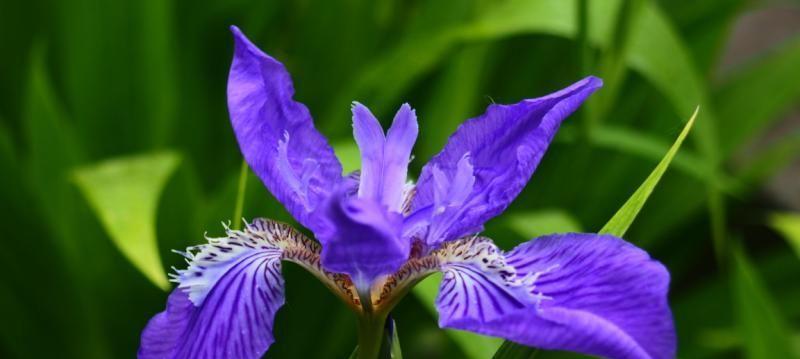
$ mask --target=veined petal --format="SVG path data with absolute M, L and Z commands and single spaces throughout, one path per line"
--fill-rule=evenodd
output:
M 457 274 L 446 276 L 437 303 L 440 310 L 440 325 L 504 338 L 521 344 L 547 349 L 574 351 L 613 358 L 664 359 L 675 357 L 675 334 L 671 315 L 667 302 L 669 275 L 664 267 L 635 246 L 613 236 L 590 234 L 569 234 L 542 237 L 518 246 L 499 261 L 513 276 L 500 276 L 496 270 L 484 271 L 477 269 L 473 258 L 465 268 L 451 264 L 442 268 Z M 521 295 L 517 290 L 521 286 L 527 290 Z M 494 303 L 500 303 L 501 311 L 494 308 Z M 451 262 L 458 263 L 458 255 Z
M 352 305 L 358 305 L 352 285 L 345 278 L 321 271 L 319 264 L 319 245 L 285 225 L 264 220 L 256 220 L 243 231 L 228 230 L 228 237 L 209 239 L 209 244 L 190 248 L 185 254 L 189 263 L 188 269 L 180 270 L 173 278 L 180 284 L 169 297 L 167 310 L 153 317 L 142 334 L 138 358 L 260 358 L 274 340 L 272 329 L 275 314 L 284 302 L 283 280 L 280 273 L 282 260 L 293 261 L 309 269 L 327 285 Z
M 430 161 L 423 169 L 417 185 L 417 194 L 412 205 L 412 211 L 423 210 L 432 206 L 436 208 L 445 207 L 446 211 L 434 211 L 426 239 L 427 243 L 433 245 L 479 231 L 486 221 L 502 212 L 525 186 L 554 136 L 562 120 L 574 112 L 585 99 L 602 85 L 602 81 L 594 77 L 588 77 L 565 89 L 541 98 L 525 100 L 514 105 L 490 105 L 482 116 L 467 121 L 452 135 L 443 150 Z M 449 197 L 437 195 L 437 184 L 444 180 L 453 183 L 468 184 L 472 186 L 466 194 L 456 193 L 464 197 L 459 205 L 453 205 L 454 201 L 445 202 Z M 463 158 L 468 158 L 468 164 L 463 163 Z
M 400 213 L 403 208 L 403 197 L 411 151 L 418 135 L 418 126 L 415 113 L 408 104 L 403 104 L 395 116 L 391 127 L 385 135 L 379 122 L 367 108 L 359 103 L 355 102 L 352 109 L 353 117 L 354 136 L 361 152 L 362 164 L 360 183 L 358 193 L 359 197 L 375 201 L 384 205 L 391 211 Z
M 520 310 L 532 310 L 532 306 L 536 299 L 520 279 L 516 277 L 514 268 L 507 265 L 502 252 L 488 239 L 480 236 L 447 243 L 438 251 L 440 259 L 440 269 L 444 273 L 436 303 L 440 316 L 439 324 L 443 327 L 453 327 L 465 319 L 480 322 L 489 322 L 500 320 Z
M 409 256 L 410 243 L 401 237 L 403 219 L 401 214 L 389 211 L 382 205 L 370 199 L 347 196 L 342 192 L 331 197 L 326 209 L 327 231 L 319 233 L 317 237 L 322 244 L 322 262 L 325 269 L 329 271 L 348 274 L 360 289 L 368 286 L 376 277 L 396 271 Z
M 394 118 L 391 126 L 387 132 L 384 154 L 383 188 L 382 201 L 391 211 L 402 212 L 404 190 L 407 180 L 407 171 L 411 156 L 411 152 L 418 136 L 418 125 L 415 111 L 406 103 L 401 106 Z
M 248 164 L 271 192 L 301 224 L 314 231 L 318 229 L 313 213 L 341 179 L 342 168 L 332 149 L 321 134 L 316 130 L 308 110 L 304 105 L 293 100 L 294 90 L 290 76 L 282 64 L 264 53 L 248 40 L 238 28 L 232 26 L 235 42 L 235 52 L 228 80 L 228 106 L 234 131 L 242 153 Z

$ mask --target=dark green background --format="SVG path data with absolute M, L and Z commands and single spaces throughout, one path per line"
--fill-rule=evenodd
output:
M 798 13 L 797 2 L 611 0 L 619 6 L 591 5 L 581 17 L 583 1 L 562 1 L 563 19 L 577 31 L 543 31 L 537 24 L 552 20 L 529 11 L 531 1 L 334 1 L 0 0 L 0 358 L 122 358 L 134 356 L 140 331 L 151 316 L 163 309 L 167 294 L 148 282 L 115 248 L 69 176 L 76 167 L 123 155 L 174 149 L 184 159 L 164 191 L 158 210 L 158 239 L 165 268 L 182 265 L 182 258 L 169 250 L 201 242 L 204 231 L 217 235 L 233 214 L 240 157 L 227 117 L 225 87 L 233 45 L 227 26 L 237 23 L 262 49 L 284 62 L 294 77 L 298 99 L 308 105 L 320 130 L 336 144 L 350 138 L 349 101 L 360 100 L 386 121 L 403 101 L 416 108 L 421 128 L 411 172 L 413 176 L 462 120 L 479 114 L 491 102 L 508 103 L 545 94 L 593 73 L 606 79 L 606 87 L 587 107 L 568 120 L 531 182 L 508 212 L 519 214 L 554 208 L 570 214 L 587 230 L 598 230 L 652 170 L 697 104 L 703 104 L 696 127 L 671 168 L 626 237 L 669 266 L 673 278 L 670 298 L 677 321 L 680 357 L 770 357 L 770 353 L 799 352 L 800 262 L 783 238 L 766 225 L 770 212 L 796 210 L 764 186 L 798 155 L 800 133 L 796 125 L 764 139 L 764 134 L 796 107 L 800 96 L 800 38 L 796 32 L 775 40 L 755 55 L 737 59 L 734 66 L 721 67 L 737 19 L 768 6 Z M 276 342 L 266 356 L 275 358 L 347 357 L 355 345 L 355 321 L 346 309 L 307 273 L 287 264 L 287 304 L 276 316 Z M 436 325 L 436 317 L 416 297 L 409 296 L 394 313 L 406 358 L 465 357 L 464 350 Z M 666 67 L 682 55 L 661 50 L 679 48 L 689 60 L 690 69 L 675 73 L 654 72 L 669 80 L 659 86 L 636 65 L 629 42 L 644 7 L 662 14 L 679 43 L 647 43 Z M 289 220 L 288 215 L 251 175 L 243 214 Z M 491 221 L 486 232 L 506 249 L 526 239 L 501 218 Z M 664 90 L 684 95 L 688 77 L 697 79 L 706 98 L 686 98 L 682 104 Z M 614 10 L 611 34 L 596 34 L 592 22 L 605 8 Z M 536 25 L 512 32 L 503 29 L 521 17 Z M 628 142 L 609 135 L 610 129 L 623 129 Z M 744 254 L 735 262 L 731 256 L 740 246 Z M 448 34 L 470 29 L 453 40 Z

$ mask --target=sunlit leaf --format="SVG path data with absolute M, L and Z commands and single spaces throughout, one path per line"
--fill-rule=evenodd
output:
M 159 153 L 111 160 L 77 170 L 74 177 L 77 184 L 102 223 L 112 240 L 126 257 L 150 280 L 159 287 L 166 290 L 169 286 L 160 258 L 156 238 L 155 224 L 158 201 L 164 185 L 179 163 L 179 157 L 173 153 Z
M 775 304 L 747 256 L 738 248 L 733 251 L 733 283 L 735 307 L 741 337 L 744 342 L 746 357 L 756 359 L 790 358 L 795 356 L 792 352 L 789 333 L 784 318 Z
M 775 213 L 770 216 L 769 221 L 770 225 L 776 230 L 781 233 L 790 245 L 794 249 L 798 256 L 800 256 L 800 213 Z
M 347 141 L 343 141 L 332 144 L 336 155 L 342 165 L 344 174 L 360 169 L 361 165 L 361 159 L 359 150 L 354 141 L 351 140 Z
M 561 210 L 541 210 L 541 211 L 514 213 L 505 217 L 510 228 L 522 236 L 528 239 L 534 238 L 548 234 L 559 233 L 582 232 L 582 227 L 578 221 L 568 213 Z
M 673 158 L 691 129 L 700 108 L 697 108 L 672 146 L 661 161 L 641 185 L 599 232 L 611 234 L 622 237 L 630 226 L 667 169 Z

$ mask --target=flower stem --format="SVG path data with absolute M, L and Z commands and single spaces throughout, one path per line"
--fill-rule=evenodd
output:
M 365 313 L 358 318 L 358 342 L 357 359 L 377 359 L 380 351 L 383 338 L 386 315 L 371 313 L 369 314 Z
M 249 169 L 246 161 L 243 158 L 240 172 L 236 201 L 233 218 L 233 229 L 237 230 L 241 229 L 242 221 L 242 216 L 246 189 L 248 170 Z

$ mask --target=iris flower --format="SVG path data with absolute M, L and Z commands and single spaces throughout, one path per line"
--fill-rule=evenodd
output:
M 642 250 L 615 236 L 579 233 L 546 235 L 503 252 L 488 238 L 479 235 L 485 222 L 503 212 L 529 180 L 561 123 L 603 82 L 591 76 L 553 94 L 508 105 L 490 104 L 485 113 L 462 124 L 442 150 L 423 167 L 416 185 L 408 180 L 407 169 L 418 133 L 416 113 L 407 103 L 401 106 L 387 132 L 363 104 L 352 103 L 354 136 L 361 153 L 362 171 L 346 175 L 325 138 L 316 130 L 306 106 L 293 100 L 294 90 L 290 75 L 282 64 L 257 48 L 234 26 L 235 50 L 227 90 L 230 118 L 241 151 L 248 165 L 295 219 L 314 234 L 315 241 L 286 224 L 267 219 L 254 219 L 241 230 L 226 229 L 226 236 L 186 250 L 188 267 L 172 275 L 178 286 L 169 296 L 166 310 L 152 318 L 141 335 L 139 358 L 260 358 L 273 342 L 273 317 L 284 302 L 284 282 L 281 275 L 281 261 L 294 262 L 312 273 L 359 316 L 359 358 L 370 359 L 377 355 L 386 318 L 397 303 L 419 281 L 437 271 L 444 273 L 436 302 L 440 326 L 504 338 L 522 345 L 616 358 L 673 358 L 677 342 L 667 298 L 669 275 L 665 267 Z

